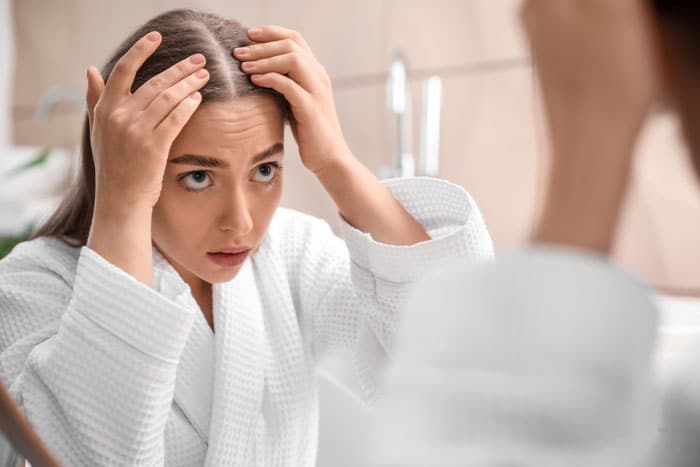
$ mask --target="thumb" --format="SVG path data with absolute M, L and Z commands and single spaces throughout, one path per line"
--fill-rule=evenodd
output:
M 86 98 L 90 127 L 93 128 L 94 116 L 94 110 L 97 103 L 105 88 L 105 84 L 100 72 L 93 66 L 89 66 L 86 73 L 88 85 Z

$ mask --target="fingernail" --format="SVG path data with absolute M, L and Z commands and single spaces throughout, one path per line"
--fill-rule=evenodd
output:
M 160 35 L 157 31 L 153 31 L 149 33 L 146 35 L 147 39 L 154 42 L 159 40 L 160 36 Z
M 190 57 L 190 62 L 194 64 L 200 64 L 204 62 L 205 58 L 202 54 L 196 54 Z
M 198 72 L 194 75 L 198 78 L 202 79 L 207 77 L 209 73 L 208 72 L 206 69 L 202 69 L 198 71 L 196 71 Z
M 255 64 L 255 62 L 246 62 L 242 63 L 242 68 L 245 70 L 250 70 L 254 68 Z
M 200 100 L 201 98 L 202 97 L 200 92 L 195 92 L 189 97 L 192 99 L 196 101 L 196 100 Z
M 257 35 L 261 33 L 262 31 L 262 29 L 260 28 L 253 28 L 248 30 L 248 34 L 252 36 L 253 35 Z
M 248 55 L 249 51 L 249 48 L 247 47 L 240 47 L 234 49 L 234 53 L 239 56 L 244 56 Z
M 253 74 L 255 75 L 251 75 L 251 79 L 256 81 L 260 79 L 264 75 L 260 74 Z

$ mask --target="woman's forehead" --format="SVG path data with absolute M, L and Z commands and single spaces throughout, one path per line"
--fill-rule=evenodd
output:
M 261 96 L 252 96 L 229 101 L 203 104 L 195 113 L 174 142 L 171 153 L 194 153 L 235 152 L 244 152 L 253 155 L 283 140 L 284 125 L 281 111 L 272 99 Z

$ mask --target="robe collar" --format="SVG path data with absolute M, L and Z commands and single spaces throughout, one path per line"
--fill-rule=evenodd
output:
M 194 322 L 179 361 L 175 386 L 174 403 L 182 412 L 204 443 L 208 443 L 213 394 L 215 367 L 215 336 L 191 293 L 190 288 L 160 252 L 154 247 L 153 251 L 154 283 L 157 290 L 185 307 L 196 310 Z
M 309 416 L 309 408 L 315 393 L 310 373 L 312 366 L 302 338 L 302 329 L 311 324 L 301 322 L 292 299 L 292 293 L 283 261 L 270 246 L 270 239 L 266 237 L 257 252 L 245 262 L 238 274 L 231 281 L 213 286 L 213 314 L 216 333 L 212 332 L 187 286 L 174 269 L 154 247 L 154 277 L 160 292 L 166 294 L 178 289 L 188 291 L 178 295 L 175 300 L 198 311 L 179 363 L 174 398 L 175 403 L 207 446 L 206 466 L 230 464 L 233 458 L 242 465 L 292 465 L 308 446 L 299 422 Z

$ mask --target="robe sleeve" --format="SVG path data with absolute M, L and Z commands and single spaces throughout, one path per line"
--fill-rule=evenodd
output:
M 367 402 L 371 402 L 376 384 L 391 344 L 399 319 L 399 310 L 411 285 L 428 269 L 448 259 L 478 260 L 492 257 L 492 243 L 481 214 L 473 199 L 461 187 L 441 180 L 426 178 L 390 180 L 385 182 L 397 200 L 424 226 L 432 239 L 412 246 L 392 246 L 375 241 L 369 234 L 359 231 L 342 220 L 341 231 L 344 241 L 334 236 L 326 224 L 313 230 L 306 240 L 308 251 L 300 269 L 301 289 L 305 290 L 303 303 L 310 317 L 314 352 L 319 361 L 329 354 L 340 353 L 344 358 L 334 360 L 340 363 L 327 370 L 330 377 L 351 390 Z
M 159 465 L 164 464 L 164 432 L 174 393 L 177 363 L 193 322 L 194 311 L 174 302 L 174 296 L 187 290 L 173 291 L 173 298 L 163 295 L 139 282 L 88 248 L 82 248 L 72 289 L 56 272 L 26 261 L 7 261 L 0 269 L 0 374 L 37 432 L 64 465 L 104 465 L 108 464 Z

